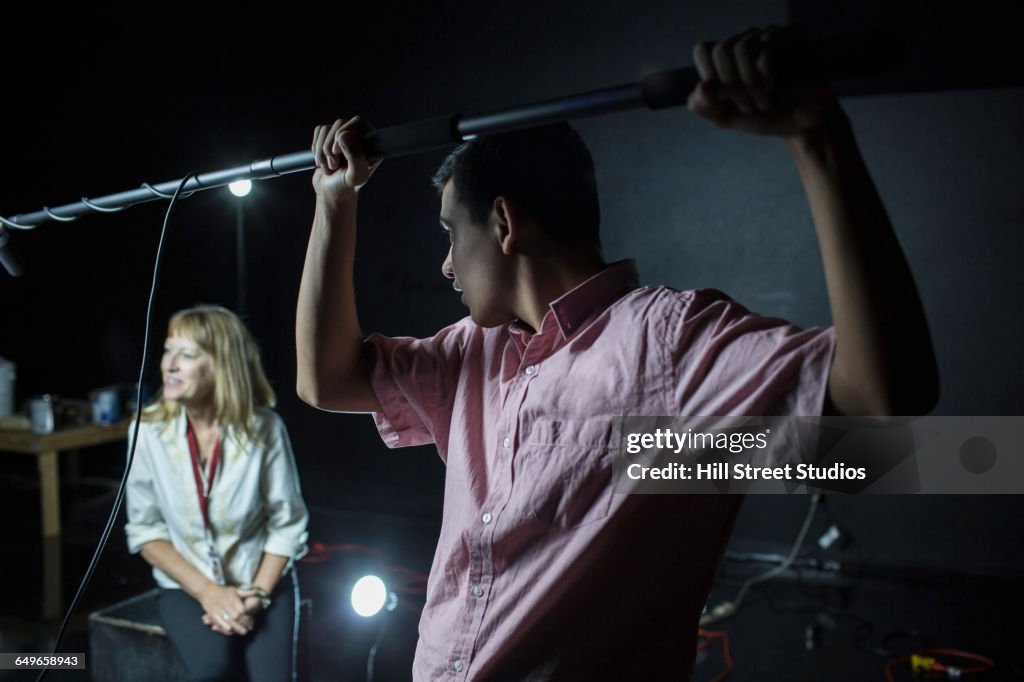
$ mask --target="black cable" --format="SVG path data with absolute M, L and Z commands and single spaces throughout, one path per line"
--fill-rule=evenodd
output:
M 858 535 L 846 524 L 850 521 L 841 519 L 834 508 L 826 503 L 829 498 L 826 495 L 822 500 L 821 510 L 842 534 L 846 536 L 846 544 L 852 548 L 855 554 L 855 570 L 853 574 L 855 578 L 860 579 L 864 578 L 864 568 L 865 564 L 864 553 L 864 547 L 858 540 Z M 844 570 L 849 567 L 849 562 L 844 560 Z M 842 547 L 837 551 L 844 552 L 846 548 Z
M 297 576 L 297 569 L 293 562 L 290 570 L 293 586 L 294 611 L 293 622 L 292 645 L 291 668 L 291 681 L 296 682 L 297 678 L 297 657 L 301 611 L 301 595 L 300 588 Z
M 929 649 L 935 646 L 933 638 L 928 634 L 914 629 L 909 630 L 894 630 L 887 633 L 881 640 L 882 649 L 890 657 L 906 654 L 922 649 Z M 908 644 L 904 645 L 900 651 L 893 651 L 893 643 L 907 640 Z
M 31 224 L 24 224 L 18 223 L 12 220 L 0 216 L 0 225 L 3 225 L 13 229 L 28 230 L 36 229 L 37 225 Z
M 374 667 L 375 659 L 378 648 L 381 643 L 388 624 L 390 613 L 385 611 L 382 615 L 382 621 L 379 627 L 377 636 L 375 641 L 368 653 L 366 671 L 366 682 L 373 682 L 374 678 Z
M 127 479 L 133 462 L 143 407 L 142 389 L 147 362 L 154 301 L 170 217 L 185 183 L 196 174 L 191 172 L 183 178 L 172 196 L 164 219 L 157 250 L 146 314 L 143 352 L 137 387 L 135 425 L 131 438 L 128 460 L 115 498 L 114 505 L 100 539 L 80 584 L 65 614 L 53 648 L 53 653 L 57 654 L 71 617 L 90 581 L 111 533 L 122 504 Z M 45 677 L 47 670 L 43 669 L 36 681 L 41 682 Z
M 178 187 L 173 195 L 168 195 L 161 192 L 148 183 L 144 182 L 140 186 L 149 191 L 157 197 L 160 198 L 172 200 L 180 194 L 181 198 L 187 198 L 193 195 L 194 191 L 189 192 L 182 194 L 181 191 L 185 183 L 192 177 L 197 176 L 197 172 L 193 172 L 181 179 Z
M 71 222 L 78 219 L 76 217 L 62 217 L 56 214 L 52 211 L 46 206 L 43 206 L 42 211 L 52 220 L 59 222 Z
M 115 213 L 123 211 L 128 206 L 123 206 L 112 208 L 106 208 L 92 202 L 86 197 L 80 198 L 81 203 L 95 211 L 102 213 Z
M 857 624 L 851 634 L 852 640 L 857 649 L 876 655 L 888 658 L 893 656 L 888 650 L 864 644 L 874 632 L 874 624 L 868 619 L 849 610 L 849 601 L 845 595 L 841 594 L 842 603 L 838 609 L 834 608 L 825 601 L 816 605 L 813 601 L 804 604 L 788 603 L 778 604 L 772 596 L 770 589 L 764 589 L 772 586 L 766 585 L 758 585 L 756 593 L 765 599 L 771 611 L 778 613 L 788 612 L 793 613 L 824 614 L 839 619 L 848 619 Z M 822 590 L 842 592 L 839 588 L 820 587 Z

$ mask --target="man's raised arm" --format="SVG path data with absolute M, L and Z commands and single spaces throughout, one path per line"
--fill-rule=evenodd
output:
M 360 121 L 357 117 L 350 120 L 338 119 L 331 125 L 319 126 L 315 129 L 312 147 L 317 167 L 313 176 L 313 186 L 316 193 L 316 208 L 301 280 L 296 312 L 297 394 L 305 402 L 322 410 L 349 412 L 380 412 L 380 405 L 371 387 L 361 353 L 362 336 L 357 315 L 353 278 L 358 192 L 381 162 L 368 163 L 359 146 Z
M 802 35 L 791 29 L 770 28 L 763 31 L 752 29 L 712 45 L 703 42 L 694 49 L 694 58 L 702 81 L 690 96 L 689 109 L 720 127 L 783 137 L 796 163 L 808 198 L 820 246 L 836 337 L 836 347 L 828 385 L 830 402 L 840 414 L 866 416 L 923 414 L 933 408 L 938 396 L 938 376 L 933 349 L 923 309 L 910 270 L 883 205 L 858 150 L 849 122 L 825 83 L 802 82 L 797 74 L 811 58 Z

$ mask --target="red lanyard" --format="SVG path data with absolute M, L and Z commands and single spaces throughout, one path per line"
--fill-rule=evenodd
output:
M 200 469 L 199 448 L 195 434 L 189 422 L 187 430 L 187 438 L 191 455 L 192 465 L 200 508 L 206 528 L 210 528 L 208 513 L 208 505 L 209 497 L 218 466 L 221 452 L 221 444 L 219 436 L 210 459 L 207 481 L 208 485 L 204 491 L 203 481 Z

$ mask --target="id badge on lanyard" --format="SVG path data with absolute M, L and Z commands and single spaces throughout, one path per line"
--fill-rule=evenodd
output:
M 210 563 L 211 571 L 213 579 L 218 585 L 226 585 L 226 581 L 221 560 L 215 546 L 210 528 L 208 526 L 205 530 L 205 536 L 207 547 L 207 556 Z
M 221 444 L 219 438 L 215 444 L 213 453 L 210 459 L 209 472 L 205 476 L 201 467 L 198 444 L 190 423 L 187 433 L 199 505 L 204 524 L 204 537 L 213 580 L 220 585 L 226 585 L 226 579 L 221 559 L 216 549 L 211 525 L 209 519 L 209 500 L 219 463 L 221 452 Z

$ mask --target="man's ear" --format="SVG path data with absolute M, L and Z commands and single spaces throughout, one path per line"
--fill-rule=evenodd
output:
M 520 238 L 521 224 L 521 215 L 516 204 L 501 196 L 497 196 L 494 201 L 492 207 L 492 215 L 493 221 L 492 226 L 502 252 L 506 255 L 511 255 L 516 252 Z

